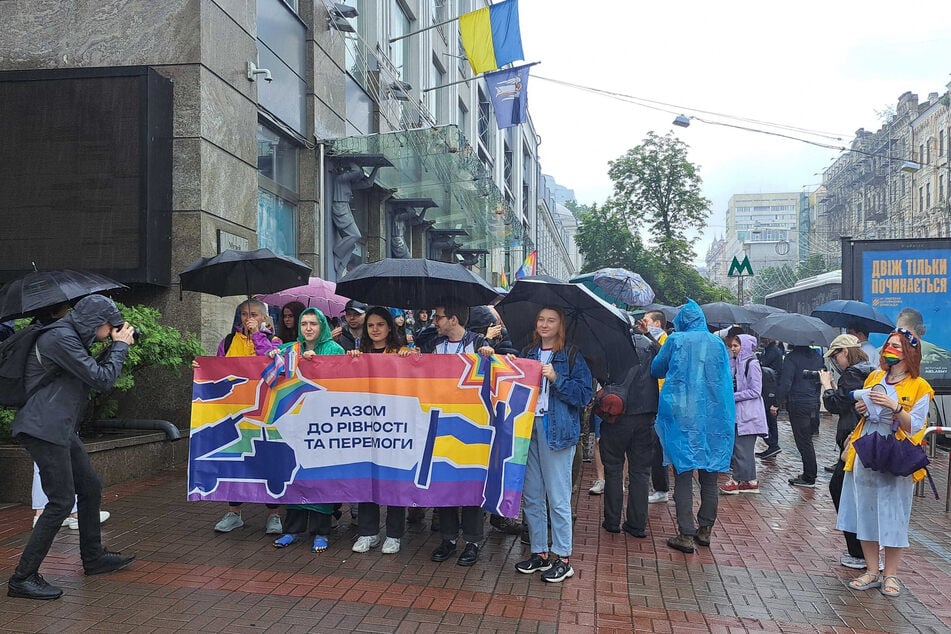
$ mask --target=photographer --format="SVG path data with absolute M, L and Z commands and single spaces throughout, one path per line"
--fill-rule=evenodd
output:
M 799 476 L 788 480 L 790 485 L 814 489 L 817 475 L 817 465 L 813 439 L 813 419 L 818 417 L 819 408 L 820 386 L 818 371 L 824 367 L 823 360 L 817 351 L 808 346 L 797 345 L 785 356 L 777 394 L 777 401 L 781 404 L 785 404 L 797 448 L 802 457 L 803 471 Z
M 837 386 L 833 386 L 830 372 L 822 369 L 819 374 L 823 390 L 822 395 L 823 404 L 830 413 L 839 415 L 836 434 L 836 442 L 840 455 L 829 483 L 829 489 L 835 507 L 838 512 L 843 483 L 845 462 L 840 458 L 846 442 L 858 421 L 858 416 L 855 410 L 855 399 L 850 392 L 862 388 L 869 373 L 874 369 L 862 348 L 861 343 L 855 336 L 844 334 L 835 338 L 824 356 L 832 362 L 840 374 Z M 854 532 L 844 532 L 848 552 L 841 557 L 840 562 L 845 567 L 865 570 L 866 564 L 861 545 Z
M 120 373 L 134 339 L 132 326 L 125 322 L 113 301 L 101 295 L 91 295 L 79 300 L 72 313 L 45 327 L 36 340 L 34 350 L 28 357 L 24 373 L 28 399 L 15 416 L 11 433 L 28 451 L 39 469 L 43 489 L 49 500 L 33 531 L 16 568 L 8 583 L 8 596 L 35 599 L 55 599 L 62 595 L 62 590 L 47 583 L 38 571 L 60 527 L 69 515 L 75 494 L 78 504 L 79 548 L 85 575 L 102 574 L 126 568 L 135 558 L 106 550 L 102 545 L 100 528 L 101 482 L 77 433 L 77 423 L 87 404 L 91 388 L 103 391 L 112 388 Z M 92 344 L 109 340 L 113 343 L 97 360 L 90 352 Z

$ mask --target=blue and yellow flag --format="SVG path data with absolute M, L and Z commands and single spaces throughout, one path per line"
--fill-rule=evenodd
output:
M 496 4 L 462 15 L 459 19 L 460 35 L 468 60 L 475 74 L 492 71 L 502 66 L 524 58 L 521 41 L 517 0 L 505 0 Z

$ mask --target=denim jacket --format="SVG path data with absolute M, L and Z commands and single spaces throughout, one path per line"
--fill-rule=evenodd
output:
M 563 450 L 575 445 L 579 441 L 581 424 L 580 417 L 581 410 L 592 400 L 593 393 L 591 373 L 582 355 L 577 353 L 570 369 L 566 348 L 554 354 L 551 363 L 557 376 L 556 380 L 549 388 L 549 401 L 547 433 L 548 447 L 553 450 Z M 528 359 L 539 360 L 540 349 L 536 346 L 525 351 L 522 356 Z

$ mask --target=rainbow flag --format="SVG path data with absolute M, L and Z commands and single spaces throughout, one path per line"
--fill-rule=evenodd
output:
M 518 280 L 524 277 L 536 275 L 537 267 L 537 250 L 533 250 L 528 255 L 519 269 L 515 272 L 515 279 Z
M 499 282 L 502 289 L 508 290 L 510 285 L 506 274 L 504 268 L 500 272 Z
M 459 20 L 460 36 L 468 59 L 473 71 L 476 75 L 497 69 L 502 66 L 524 58 L 521 41 L 517 0 L 506 0 L 460 16 Z
M 261 373 L 271 360 L 266 357 L 202 358 L 194 376 L 187 499 L 297 504 L 364 502 L 401 506 L 480 506 L 491 512 L 512 518 L 518 515 L 542 367 L 535 361 L 462 354 L 401 357 L 396 355 L 330 356 L 298 361 L 295 372 L 281 375 L 271 387 Z

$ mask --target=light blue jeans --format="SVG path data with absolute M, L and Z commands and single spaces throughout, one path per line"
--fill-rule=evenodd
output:
M 549 448 L 541 416 L 536 418 L 529 446 L 523 490 L 523 509 L 525 518 L 528 522 L 532 553 L 548 552 L 548 509 L 551 516 L 551 552 L 561 557 L 569 557 L 572 552 L 572 528 L 571 509 L 572 467 L 576 446 L 556 451 Z

